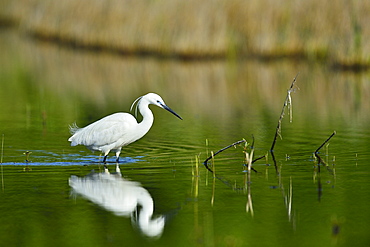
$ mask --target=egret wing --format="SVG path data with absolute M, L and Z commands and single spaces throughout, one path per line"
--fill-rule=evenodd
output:
M 130 139 L 130 130 L 137 125 L 137 121 L 131 114 L 125 113 L 117 113 L 108 116 L 97 121 L 83 128 L 77 130 L 73 136 L 68 140 L 72 141 L 72 145 L 77 145 L 81 144 L 94 149 L 98 149 L 103 146 L 111 145 L 117 142 L 123 142 Z

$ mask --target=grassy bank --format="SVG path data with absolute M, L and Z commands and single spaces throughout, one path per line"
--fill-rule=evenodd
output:
M 4 0 L 0 5 L 0 19 L 4 23 L 12 23 L 21 30 L 37 37 L 83 48 L 110 50 L 126 54 L 153 54 L 158 56 L 188 58 L 225 58 L 254 57 L 266 59 L 272 59 L 284 57 L 302 58 L 315 61 L 325 61 L 339 68 L 360 69 L 370 67 L 370 41 L 370 30 L 367 26 L 370 21 L 370 2 L 353 0 L 328 2 L 317 0 L 302 1 L 298 0 L 277 1 L 271 0 L 253 1 L 233 0 L 196 1 L 164 0 L 155 1 L 89 0 L 71 0 L 57 1 L 35 0 Z

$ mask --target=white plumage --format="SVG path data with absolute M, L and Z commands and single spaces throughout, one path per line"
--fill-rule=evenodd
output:
M 115 151 L 118 162 L 121 148 L 143 137 L 148 132 L 152 125 L 154 120 L 153 113 L 149 108 L 149 104 L 157 105 L 158 106 L 169 111 L 179 118 L 182 119 L 181 117 L 165 104 L 162 98 L 158 95 L 154 93 L 148 93 L 134 101 L 131 107 L 131 111 L 136 102 L 136 106 L 143 117 L 143 119 L 139 124 L 133 115 L 126 113 L 116 113 L 105 117 L 83 128 L 78 128 L 76 124 L 70 126 L 70 131 L 72 136 L 67 140 L 71 142 L 71 146 L 82 145 L 93 151 L 99 151 L 104 154 L 104 158 L 103 162 L 105 162 L 110 151 Z

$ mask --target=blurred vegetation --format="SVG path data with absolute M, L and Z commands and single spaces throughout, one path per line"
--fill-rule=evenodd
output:
M 154 136 L 157 143 L 162 137 L 165 142 L 168 137 L 163 137 L 163 133 L 176 132 L 176 136 L 188 136 L 189 147 L 194 145 L 193 140 L 201 140 L 198 144 L 203 146 L 206 138 L 224 140 L 226 145 L 242 137 L 248 138 L 250 132 L 264 140 L 259 142 L 259 148 L 269 148 L 287 89 L 293 77 L 300 71 L 297 84 L 300 89 L 293 98 L 294 123 L 308 131 L 323 130 L 325 135 L 335 130 L 349 135 L 361 132 L 365 137 L 370 117 L 370 91 L 369 72 L 357 73 L 331 71 L 321 64 L 301 62 L 287 59 L 267 63 L 255 60 L 238 62 L 220 60 L 188 62 L 174 59 L 159 60 L 152 57 L 143 58 L 118 56 L 110 53 L 85 51 L 64 48 L 49 42 L 35 42 L 26 38 L 15 29 L 7 29 L 0 32 L 0 49 L 3 53 L 0 57 L 0 114 L 1 130 L 5 135 L 5 145 L 22 150 L 18 154 L 12 151 L 11 156 L 24 158 L 23 153 L 27 150 L 33 151 L 32 147 L 53 143 L 46 148 L 58 153 L 60 149 L 70 153 L 76 152 L 67 141 L 69 136 L 68 125 L 75 122 L 82 127 L 106 115 L 120 111 L 128 112 L 134 99 L 148 92 L 157 92 L 165 99 L 166 103 L 186 120 L 186 129 L 183 121 L 178 121 L 156 107 L 151 107 L 156 117 L 155 124 L 161 127 L 159 132 L 151 131 L 148 135 Z M 8 156 L 13 149 L 5 150 Z M 80 147 L 80 150 L 88 151 L 85 147 Z M 283 130 L 284 138 L 287 133 Z
M 37 37 L 81 48 L 110 50 L 124 54 L 149 55 L 187 59 L 241 58 L 252 57 L 269 60 L 284 57 L 328 62 L 337 69 L 363 70 L 370 67 L 370 42 L 370 29 L 366 27 L 370 21 L 370 1 L 352 0 L 348 1 L 292 0 L 283 1 L 267 0 L 255 1 L 231 0 L 197 1 L 193 0 L 185 1 L 163 0 L 151 1 L 109 0 L 105 1 L 95 0 L 71 0 L 57 1 L 35 0 L 3 0 L 0 4 L 0 22 L 4 25 L 12 24 L 21 30 Z

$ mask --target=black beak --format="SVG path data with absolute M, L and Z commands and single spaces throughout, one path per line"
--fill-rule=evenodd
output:
M 167 106 L 163 104 L 160 105 L 164 108 L 162 109 L 164 109 L 170 112 L 180 119 L 183 120 L 179 115 L 170 108 Z

